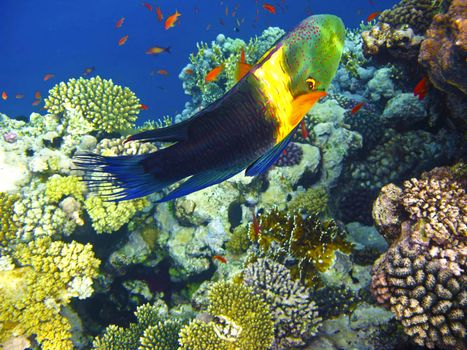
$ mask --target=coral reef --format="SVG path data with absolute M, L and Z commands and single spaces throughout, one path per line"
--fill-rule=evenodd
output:
M 296 165 L 300 163 L 303 157 L 303 152 L 302 148 L 298 145 L 292 142 L 291 142 L 286 148 L 283 153 L 282 153 L 274 164 L 276 166 L 282 167 L 287 166 L 292 166 Z
M 313 187 L 303 191 L 297 190 L 294 196 L 288 204 L 288 210 L 292 212 L 315 213 L 318 215 L 325 214 L 328 208 L 328 204 L 329 196 L 325 187 Z
M 110 132 L 121 131 L 133 127 L 140 110 L 140 104 L 139 100 L 130 89 L 116 85 L 110 80 L 105 80 L 98 76 L 88 79 L 81 78 L 77 79 L 71 79 L 66 83 L 63 82 L 53 87 L 49 92 L 49 96 L 44 100 L 45 106 L 49 113 L 56 114 L 60 114 L 72 110 L 80 116 L 79 121 L 75 120 L 74 123 L 83 125 L 79 126 L 89 132 L 93 130 Z M 65 118 L 71 119 L 69 113 L 65 113 Z
M 263 301 L 260 296 L 254 294 L 252 288 L 225 282 L 217 282 L 209 289 L 209 299 L 208 312 L 212 318 L 207 323 L 197 319 L 193 321 L 188 325 L 182 328 L 179 341 L 181 345 L 180 349 L 201 350 L 213 350 L 234 349 L 255 350 L 268 349 L 271 345 L 274 338 L 274 326 L 269 309 L 268 304 Z
M 0 246 L 7 246 L 15 241 L 16 236 L 17 232 L 17 224 L 13 221 L 14 207 L 15 202 L 20 198 L 16 195 L 8 195 L 10 194 L 0 192 Z
M 65 196 L 71 196 L 80 201 L 84 201 L 83 193 L 85 190 L 85 185 L 79 177 L 75 176 L 67 176 L 53 175 L 46 183 L 45 195 L 51 203 L 57 203 Z
M 466 346 L 465 314 L 467 306 L 467 280 L 464 272 L 467 267 L 466 249 L 467 233 L 466 211 L 467 197 L 465 193 L 466 176 L 457 177 L 449 168 L 436 168 L 424 174 L 419 178 L 404 182 L 404 189 L 398 189 L 393 185 L 382 193 L 385 198 L 380 198 L 375 202 L 374 217 L 379 230 L 392 241 L 390 249 L 375 262 L 372 272 L 372 291 L 377 301 L 392 311 L 401 323 L 405 331 L 415 343 L 431 348 L 459 349 Z M 399 237 L 394 237 L 399 230 Z
M 252 287 L 257 294 L 261 295 L 263 299 L 270 307 L 274 323 L 275 335 L 274 342 L 271 349 L 287 349 L 306 345 L 310 338 L 316 334 L 321 321 L 321 317 L 318 317 L 317 307 L 315 303 L 310 297 L 310 290 L 306 288 L 298 281 L 292 280 L 289 270 L 281 264 L 268 259 L 258 259 L 257 261 L 247 266 L 244 272 L 243 276 L 245 284 Z
M 100 261 L 95 258 L 90 245 L 84 245 L 77 243 L 52 242 L 48 236 L 26 244 L 18 244 L 12 254 L 1 257 L 10 260 L 9 264 L 3 264 L 0 274 L 0 289 L 2 296 L 0 300 L 0 340 L 6 339 L 13 335 L 35 335 L 44 350 L 51 349 L 72 349 L 70 321 L 60 313 L 63 307 L 70 303 L 70 299 L 76 297 L 83 299 L 88 298 L 93 292 L 92 279 L 96 277 Z

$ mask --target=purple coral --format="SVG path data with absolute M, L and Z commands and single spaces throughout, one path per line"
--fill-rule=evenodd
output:
M 8 143 L 12 143 L 16 142 L 18 135 L 14 132 L 10 131 L 5 133 L 4 132 L 3 137 L 4 141 Z
M 302 148 L 298 145 L 292 142 L 291 142 L 280 156 L 276 162 L 275 165 L 281 167 L 298 165 L 301 161 L 303 157 L 303 152 Z

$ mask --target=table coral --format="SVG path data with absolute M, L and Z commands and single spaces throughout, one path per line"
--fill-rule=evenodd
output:
M 430 348 L 460 349 L 466 347 L 465 314 L 467 310 L 467 277 L 464 272 L 467 268 L 466 244 L 467 240 L 467 197 L 465 193 L 466 175 L 455 175 L 449 168 L 436 168 L 422 175 L 420 179 L 412 179 L 404 183 L 404 188 L 390 191 L 393 195 L 385 195 L 385 199 L 376 200 L 374 210 L 377 227 L 381 230 L 390 229 L 389 235 L 393 240 L 389 250 L 375 262 L 372 272 L 372 290 L 377 302 L 391 310 L 402 324 L 405 333 L 409 335 L 415 343 Z M 395 217 L 399 218 L 400 236 L 394 240 L 396 222 Z M 383 214 L 386 208 L 389 214 Z
M 61 314 L 61 308 L 70 303 L 71 298 L 76 297 L 83 299 L 88 298 L 92 293 L 92 279 L 97 276 L 100 261 L 94 257 L 91 245 L 83 245 L 76 242 L 66 243 L 58 241 L 53 243 L 48 236 L 26 244 L 19 244 L 11 254 L 16 266 L 0 271 L 0 291 L 2 295 L 0 302 L 0 339 L 4 339 L 12 335 L 19 335 L 24 334 L 28 336 L 36 335 L 37 340 L 44 350 L 58 349 L 62 350 L 74 348 L 71 341 L 71 325 L 68 319 Z
M 260 259 L 252 264 L 248 265 L 244 271 L 244 283 L 254 289 L 255 293 L 261 295 L 263 299 L 270 307 L 274 323 L 275 335 L 274 342 L 271 349 L 287 349 L 306 345 L 309 340 L 317 333 L 317 330 L 320 325 L 321 319 L 318 315 L 317 306 L 310 296 L 311 290 L 306 288 L 298 281 L 292 279 L 289 271 L 285 266 L 270 259 Z
M 68 110 L 74 110 L 78 112 L 75 116 L 75 121 L 69 120 L 70 123 L 88 125 L 91 130 L 96 130 L 110 133 L 124 130 L 133 127 L 140 110 L 140 104 L 139 100 L 131 90 L 114 84 L 111 80 L 105 80 L 98 76 L 90 79 L 79 78 L 78 80 L 74 79 L 70 79 L 67 83 L 62 82 L 54 86 L 49 92 L 49 96 L 44 100 L 46 109 L 51 113 L 56 114 L 60 114 Z
M 224 282 L 218 282 L 209 289 L 209 302 L 208 311 L 212 318 L 211 322 L 205 323 L 199 320 L 195 320 L 181 330 L 180 337 L 181 350 L 233 350 L 237 349 L 248 350 L 254 350 L 269 349 L 274 337 L 274 328 L 268 305 L 258 295 L 254 294 L 252 288 L 236 284 Z

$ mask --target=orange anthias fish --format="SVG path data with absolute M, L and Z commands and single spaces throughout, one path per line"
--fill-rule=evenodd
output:
M 123 25 L 125 18 L 126 17 L 124 17 L 120 18 L 117 22 L 116 21 L 115 28 L 119 28 Z
M 177 21 L 179 16 L 181 16 L 177 9 L 176 11 L 173 15 L 169 16 L 165 22 L 165 24 L 164 26 L 166 30 L 173 27 Z
M 205 77 L 205 82 L 211 82 L 217 79 L 217 78 L 224 68 L 224 64 L 222 64 L 214 68 L 209 72 L 207 74 Z
M 164 69 L 161 69 L 157 71 L 158 74 L 163 75 L 168 75 L 169 73 L 168 71 Z
M 120 39 L 119 38 L 118 45 L 120 46 L 124 45 L 128 39 L 129 35 L 125 35 L 125 36 Z
M 161 22 L 163 20 L 163 16 L 162 12 L 158 6 L 156 9 L 156 12 L 158 20 L 159 21 Z
M 32 103 L 32 106 L 36 106 L 40 104 L 41 100 L 40 99 L 36 99 L 38 100 L 34 100 Z
M 167 48 L 161 47 L 160 47 L 154 46 L 156 47 L 152 47 L 148 49 L 147 49 L 145 53 L 151 55 L 160 54 L 164 52 L 170 53 L 170 47 L 165 47 Z
M 430 85 L 429 81 L 426 76 L 419 81 L 415 87 L 413 92 L 415 97 L 416 96 L 417 96 L 419 100 L 423 100 L 426 96 Z
M 351 114 L 353 115 L 357 113 L 363 106 L 366 103 L 364 102 L 360 102 L 351 109 Z
M 252 67 L 250 64 L 246 63 L 245 58 L 245 53 L 243 47 L 241 50 L 241 55 L 240 60 L 237 65 L 236 74 L 236 80 L 238 81 L 250 71 Z
M 213 260 L 217 260 L 224 264 L 228 263 L 227 262 L 226 258 L 225 258 L 222 256 L 218 255 L 214 255 L 213 258 Z
M 264 3 L 262 6 L 264 9 L 273 14 L 276 14 L 276 10 L 275 6 L 267 3 Z
M 34 94 L 34 98 L 38 100 L 40 100 L 42 97 L 41 93 L 38 89 Z
M 301 124 L 301 132 L 302 138 L 307 139 L 309 137 L 309 133 L 307 129 L 306 124 L 304 119 L 302 119 Z
M 140 109 L 143 110 L 147 110 L 150 108 L 148 106 L 144 104 L 140 104 Z
M 45 74 L 45 76 L 43 78 L 44 81 L 46 81 L 54 77 L 56 75 L 49 73 L 47 74 Z
M 6 91 L 3 91 L 1 97 L 2 95 L 2 99 L 4 100 L 7 100 L 8 96 Z
M 375 12 L 374 12 L 369 15 L 368 16 L 366 20 L 368 21 L 366 22 L 369 22 L 376 18 L 381 12 L 379 11 Z
M 154 10 L 153 9 L 152 7 L 148 2 L 147 4 L 146 2 L 142 4 L 150 11 Z

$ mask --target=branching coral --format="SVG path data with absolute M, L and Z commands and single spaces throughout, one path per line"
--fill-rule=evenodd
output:
M 384 197 L 375 202 L 374 215 L 377 226 L 384 235 L 388 235 L 393 241 L 389 250 L 378 259 L 373 268 L 372 275 L 372 291 L 378 302 L 391 310 L 402 324 L 406 333 L 418 344 L 431 348 L 461 349 L 467 346 L 466 342 L 465 315 L 467 308 L 467 277 L 465 273 L 467 266 L 466 244 L 467 240 L 467 197 L 465 193 L 466 179 L 453 173 L 447 168 L 436 168 L 430 172 L 422 174 L 421 178 L 405 182 L 403 190 L 392 189 L 384 191 Z M 401 235 L 394 239 L 396 231 Z
M 261 295 L 263 299 L 270 307 L 274 323 L 275 333 L 275 337 L 272 349 L 287 349 L 306 345 L 309 339 L 315 335 L 322 319 L 318 317 L 317 306 L 310 296 L 310 290 L 306 288 L 297 280 L 292 280 L 289 270 L 281 264 L 268 259 L 260 259 L 254 263 L 248 265 L 244 272 L 244 280 L 245 284 L 252 287 L 257 294 Z
M 334 260 L 336 250 L 349 254 L 351 250 L 351 244 L 345 241 L 343 233 L 333 220 L 320 220 L 315 213 L 309 214 L 305 219 L 301 213 L 285 214 L 275 209 L 259 217 L 260 230 L 258 235 L 253 226 L 250 227 L 250 238 L 253 242 L 257 242 L 262 253 L 277 260 L 291 259 L 295 263 L 290 267 L 293 279 L 299 278 L 308 286 L 319 284 L 319 272 L 324 272 L 331 266 Z
M 77 243 L 52 242 L 48 236 L 26 244 L 18 244 L 11 256 L 16 264 L 0 271 L 0 319 L 0 340 L 10 336 L 24 334 L 28 336 L 36 335 L 38 341 L 44 350 L 53 349 L 72 349 L 70 321 L 61 314 L 61 308 L 69 303 L 71 298 L 76 297 L 83 299 L 89 297 L 92 293 L 92 279 L 97 276 L 100 261 L 94 257 L 91 245 L 84 245 Z
M 83 193 L 85 189 L 85 185 L 78 176 L 65 176 L 56 175 L 49 178 L 46 184 L 45 194 L 49 201 L 53 203 L 57 203 L 65 196 L 71 196 L 80 201 L 84 201 Z
M 180 350 L 232 350 L 236 349 L 249 350 L 259 350 L 269 348 L 274 338 L 274 328 L 268 304 L 263 301 L 260 296 L 254 294 L 251 288 L 240 285 L 224 282 L 218 282 L 209 289 L 209 302 L 208 311 L 212 318 L 210 322 L 206 323 L 199 320 L 195 320 L 181 330 L 179 341 L 181 345 Z
M 0 246 L 6 246 L 12 241 L 16 240 L 17 232 L 17 225 L 13 219 L 14 209 L 13 211 L 14 203 L 18 200 L 19 196 L 15 195 L 10 195 L 6 193 L 0 192 Z
M 116 132 L 133 127 L 140 110 L 140 104 L 139 100 L 131 90 L 114 84 L 111 80 L 106 80 L 99 77 L 94 77 L 90 79 L 79 78 L 78 80 L 74 79 L 70 79 L 67 83 L 63 82 L 53 87 L 49 92 L 49 96 L 44 100 L 45 106 L 49 113 L 56 114 L 60 114 L 68 110 L 73 110 L 79 114 L 75 117 L 81 121 L 73 121 L 76 123 L 80 122 L 87 125 L 90 130 L 95 130 L 109 132 Z

